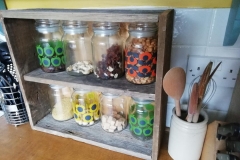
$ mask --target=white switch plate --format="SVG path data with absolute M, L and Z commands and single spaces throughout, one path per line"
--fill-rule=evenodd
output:
M 208 63 L 211 61 L 213 62 L 212 70 L 213 72 L 213 70 L 219 62 L 222 62 L 218 69 L 215 73 L 213 77 L 213 78 L 216 82 L 217 86 L 225 87 L 229 87 L 234 88 L 237 77 L 238 71 L 239 73 L 240 63 L 240 58 L 232 58 L 220 57 L 200 56 L 189 56 L 188 58 L 188 62 L 187 66 L 186 75 L 187 76 L 186 80 L 188 84 L 191 83 L 192 80 L 198 76 L 200 76 L 203 72 Z

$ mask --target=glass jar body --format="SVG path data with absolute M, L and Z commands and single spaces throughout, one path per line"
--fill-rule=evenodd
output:
M 92 92 L 84 90 L 76 89 L 74 89 L 74 92 L 72 96 L 72 102 L 74 113 L 74 118 L 77 123 L 82 126 L 90 126 L 94 124 L 99 121 L 100 117 L 100 109 L 99 98 L 99 94 L 96 92 Z
M 36 23 L 36 29 L 38 32 L 36 40 L 36 48 L 40 66 L 43 71 L 51 73 L 52 72 L 58 72 L 65 71 L 65 59 L 63 51 L 63 46 L 61 38 L 62 38 L 62 33 L 60 29 L 58 21 L 44 20 L 37 20 Z
M 132 29 L 130 24 L 130 27 L 129 36 L 126 42 L 125 49 L 125 65 L 126 79 L 130 82 L 134 83 L 135 84 L 147 84 L 151 83 L 155 81 L 156 74 L 157 52 L 157 30 L 156 25 L 152 24 L 144 23 L 144 25 L 140 24 L 133 24 L 133 25 Z
M 62 121 L 68 120 L 72 118 L 73 118 L 73 112 L 71 104 L 71 89 L 67 87 L 65 87 L 54 85 L 50 85 L 50 89 L 51 87 L 49 98 L 50 96 L 50 104 L 52 107 L 52 116 L 55 120 Z
M 101 97 L 100 107 L 101 117 L 101 125 L 104 130 L 108 132 L 117 132 L 121 131 L 126 128 L 127 124 L 127 116 L 128 110 L 126 107 L 126 103 L 125 99 L 121 96 L 116 95 L 108 93 L 103 93 Z
M 154 105 L 153 101 L 145 100 L 140 100 L 136 98 L 134 99 L 133 99 L 132 103 L 129 108 L 129 127 L 130 131 L 133 136 L 134 137 L 141 140 L 147 140 L 152 138 L 153 129 L 154 117 Z
M 67 21 L 63 23 L 64 34 L 63 39 L 63 45 L 64 51 L 66 58 L 66 70 L 68 74 L 76 76 L 85 75 L 89 74 L 93 72 L 92 55 L 91 39 L 91 35 L 88 32 L 88 28 L 86 23 L 78 21 Z
M 118 28 L 114 27 L 110 29 L 99 29 L 99 27 L 95 27 L 97 28 L 94 28 L 94 35 L 92 39 L 93 58 L 94 60 L 94 74 L 98 77 L 96 78 L 105 79 L 115 79 L 120 77 L 124 75 L 124 71 L 123 60 L 124 59 L 123 54 L 123 42 L 118 32 Z

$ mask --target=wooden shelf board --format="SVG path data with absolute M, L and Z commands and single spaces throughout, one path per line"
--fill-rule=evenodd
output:
M 1 13 L 2 17 L 7 18 L 11 18 L 32 19 L 46 19 L 67 20 L 72 20 L 89 21 L 90 18 L 91 20 L 92 21 L 98 21 L 119 22 L 158 22 L 158 17 L 161 12 L 163 12 L 163 10 L 143 10 L 139 11 L 135 10 L 106 10 L 80 9 L 27 9 L 25 10 L 7 10 L 1 11 Z
M 110 80 L 103 80 L 99 79 L 93 74 L 88 75 L 84 76 L 71 76 L 66 73 L 68 72 L 48 73 L 43 72 L 41 69 L 37 69 L 25 75 L 24 74 L 24 78 L 27 82 L 28 81 L 47 84 L 52 84 L 66 86 L 75 88 L 79 88 L 97 91 L 102 92 L 106 92 L 123 94 L 129 96 L 136 96 L 142 98 L 148 99 L 155 100 L 155 83 L 144 85 L 138 85 L 128 82 L 124 76 L 118 79 Z
M 145 159 L 151 159 L 152 149 L 152 140 L 142 141 L 134 138 L 129 131 L 128 127 L 124 130 L 120 132 L 116 133 L 109 133 L 103 130 L 101 126 L 101 121 L 92 126 L 86 127 L 79 126 L 74 119 L 72 119 L 63 122 L 57 121 L 53 119 L 51 114 L 48 114 L 41 120 L 35 125 L 33 129 L 52 134 L 60 136 L 67 138 L 71 138 L 76 140 L 100 147 L 111 150 L 130 155 Z

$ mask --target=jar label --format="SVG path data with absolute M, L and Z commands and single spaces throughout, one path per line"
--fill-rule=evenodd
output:
M 157 39 L 155 38 L 133 38 L 129 43 L 126 48 L 125 51 L 125 66 L 126 76 L 127 80 L 133 83 L 140 84 L 146 84 L 151 83 L 155 81 L 156 74 L 157 52 Z
M 63 43 L 60 41 L 50 41 L 48 42 L 41 42 L 36 46 L 36 50 L 38 54 L 39 63 L 42 68 L 45 72 L 55 72 L 64 71 L 65 69 L 65 57 L 63 51 Z

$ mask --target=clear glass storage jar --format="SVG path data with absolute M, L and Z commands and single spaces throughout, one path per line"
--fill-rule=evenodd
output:
M 153 130 L 154 116 L 154 101 L 149 100 L 145 100 L 136 98 L 132 98 L 132 103 L 129 108 L 129 127 L 130 131 L 133 136 L 134 137 L 138 139 L 143 140 L 151 139 L 152 137 Z
M 108 22 L 96 22 L 93 24 L 93 28 L 94 34 L 92 40 L 93 55 L 94 63 L 94 73 L 98 78 L 105 79 L 113 79 L 118 78 L 124 75 L 124 68 L 123 61 L 124 63 L 123 50 L 123 41 L 119 34 L 119 25 L 118 23 Z
M 124 97 L 116 94 L 106 93 L 102 93 L 101 98 L 100 104 L 101 120 L 101 125 L 104 130 L 108 132 L 118 132 L 126 128 L 127 124 L 127 117 L 128 109 L 126 105 L 126 101 Z
M 125 65 L 126 79 L 131 82 L 135 84 L 147 84 L 151 83 L 155 81 L 156 74 L 157 52 L 157 27 L 156 23 L 130 23 L 129 28 L 129 36 L 126 42 L 125 47 Z
M 89 74 L 93 72 L 92 55 L 91 40 L 91 36 L 88 31 L 88 26 L 86 22 L 78 21 L 70 20 L 72 21 L 64 21 L 62 26 L 63 26 L 64 33 L 63 40 L 63 45 L 64 51 L 66 58 L 66 70 L 68 74 L 77 76 L 81 75 L 85 75 Z
M 36 29 L 38 32 L 36 39 L 36 50 L 38 55 L 39 63 L 41 67 L 44 72 L 56 72 L 65 71 L 65 59 L 63 51 L 63 44 L 61 40 L 62 36 L 62 33 L 60 27 L 59 21 L 55 20 L 39 19 L 41 20 L 36 20 Z
M 72 92 L 70 88 L 56 85 L 50 85 L 50 96 L 49 94 L 50 100 L 50 104 L 52 107 L 52 116 L 55 120 L 62 121 L 64 121 L 73 118 L 73 112 L 71 102 L 71 92 Z
M 100 117 L 100 110 L 99 97 L 99 93 L 91 91 L 84 90 L 75 88 L 73 93 L 72 96 L 72 102 L 74 113 L 74 118 L 77 123 L 82 126 L 90 126 L 94 124 L 99 121 Z

